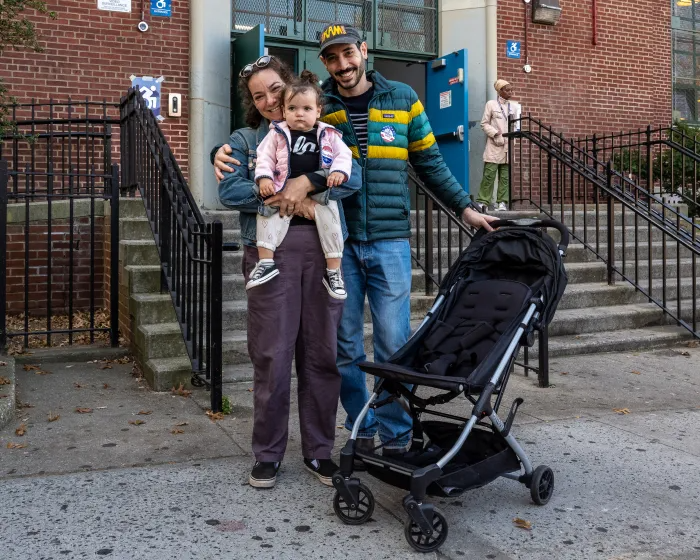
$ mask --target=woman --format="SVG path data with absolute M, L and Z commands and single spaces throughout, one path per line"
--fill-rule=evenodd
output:
M 256 488 L 273 488 L 287 445 L 292 358 L 296 364 L 302 449 L 305 466 L 325 484 L 331 486 L 331 476 L 337 469 L 330 456 L 333 447 L 341 378 L 336 366 L 337 331 L 344 301 L 331 298 L 321 282 L 327 266 L 313 219 L 316 202 L 308 195 L 326 192 L 325 201 L 350 195 L 361 187 L 361 172 L 355 163 L 350 180 L 328 191 L 323 173 L 312 173 L 288 180 L 284 190 L 265 200 L 265 204 L 280 207 L 280 215 L 293 215 L 288 234 L 275 253 L 280 278 L 248 292 L 248 351 L 254 367 L 254 407 L 253 450 L 256 462 L 249 476 L 249 483 Z M 247 282 L 258 257 L 256 246 L 256 217 L 260 203 L 254 179 L 257 147 L 268 132 L 269 122 L 282 119 L 281 91 L 294 75 L 283 63 L 273 56 L 265 56 L 244 67 L 239 76 L 239 88 L 249 127 L 235 131 L 226 145 L 211 153 L 220 177 L 219 196 L 223 205 L 240 211 L 241 234 L 244 246 L 243 273 Z M 341 205 L 339 205 L 343 234 L 347 236 Z

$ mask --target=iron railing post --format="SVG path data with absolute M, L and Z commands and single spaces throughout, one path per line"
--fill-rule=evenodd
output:
M 549 207 L 549 211 L 552 212 L 553 202 L 553 197 L 552 174 L 552 154 L 548 150 L 547 155 L 547 187 L 548 191 L 547 195 L 547 199 Z
M 508 210 L 512 209 L 513 191 L 512 187 L 513 177 L 513 167 L 512 163 L 513 157 L 514 140 L 512 136 L 513 130 L 513 120 L 512 115 L 509 114 L 508 119 L 508 152 L 507 156 L 508 172 Z
M 607 281 L 609 285 L 614 285 L 615 281 L 614 275 L 615 261 L 615 236 L 614 198 L 612 195 L 612 160 L 608 160 L 606 168 L 606 183 L 608 191 L 607 196 L 607 243 L 608 247 L 607 270 Z M 623 234 L 624 232 L 624 223 L 623 225 Z M 651 270 L 648 272 L 651 274 Z
M 549 387 L 549 366 L 548 343 L 548 327 L 544 326 L 538 333 L 538 383 L 539 387 L 544 388 Z
M 119 197 L 120 193 L 119 184 L 119 165 L 112 165 L 111 189 L 110 240 L 110 339 L 112 348 L 119 346 L 119 211 Z
M 0 251 L 0 352 L 4 353 L 7 346 L 6 317 L 6 284 L 7 250 L 7 213 L 8 199 L 7 190 L 9 177 L 8 172 L 8 162 L 0 159 L 0 243 L 2 243 L 2 247 Z
M 172 268 L 174 265 L 171 253 L 172 225 L 172 209 L 169 198 L 167 185 L 170 179 L 170 175 L 168 165 L 170 150 L 167 142 L 163 141 L 160 147 L 159 154 L 161 159 L 160 164 L 160 184 L 155 188 L 158 188 L 157 203 L 158 208 L 157 211 L 160 219 L 160 223 L 158 229 L 158 242 L 161 248 L 160 254 L 161 264 L 161 291 L 165 292 L 168 291 L 168 284 L 166 276 L 176 273 Z
M 425 218 L 425 228 L 426 240 L 424 245 L 425 251 L 425 291 L 426 295 L 432 295 L 433 291 L 433 283 L 431 279 L 431 275 L 433 271 L 434 234 L 433 229 L 433 203 L 431 198 L 427 196 L 425 198 L 425 207 L 426 211 Z M 437 235 L 441 235 L 439 231 Z
M 652 134 L 650 125 L 648 125 L 646 131 L 646 148 L 647 170 L 647 187 L 648 193 L 652 194 L 654 185 L 653 174 L 652 146 L 651 138 Z M 639 171 L 641 174 L 641 169 Z
M 212 248 L 210 270 L 209 269 L 211 290 L 210 297 L 209 323 L 211 348 L 210 363 L 206 365 L 210 368 L 211 404 L 212 413 L 220 412 L 222 408 L 222 284 L 223 280 L 222 276 L 223 244 L 223 224 L 218 220 L 211 225 L 211 236 Z

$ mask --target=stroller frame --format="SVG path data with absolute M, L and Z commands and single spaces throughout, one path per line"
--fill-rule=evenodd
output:
M 357 478 L 352 478 L 355 457 L 367 465 L 384 468 L 410 479 L 410 492 L 403 500 L 403 506 L 408 515 L 405 533 L 408 543 L 418 552 L 430 552 L 439 548 L 446 540 L 448 528 L 444 515 L 431 504 L 424 502 L 430 486 L 443 476 L 445 467 L 462 449 L 474 428 L 488 418 L 491 430 L 499 435 L 517 457 L 519 468 L 498 473 L 489 480 L 462 489 L 459 493 L 485 484 L 499 476 L 520 482 L 530 489 L 532 500 L 538 505 L 545 505 L 551 497 L 554 489 L 554 478 L 552 470 L 543 464 L 535 468 L 526 453 L 510 431 L 519 406 L 524 402 L 521 397 L 514 400 L 504 422 L 499 416 L 498 411 L 512 367 L 522 345 L 533 346 L 535 331 L 542 327 L 539 322 L 544 301 L 542 296 L 530 299 L 530 304 L 493 373 L 477 398 L 471 396 L 468 388 L 460 385 L 454 390 L 424 399 L 414 395 L 419 383 L 410 390 L 400 382 L 383 378 L 377 379 L 373 391 L 355 421 L 349 439 L 340 452 L 340 467 L 331 480 L 335 488 L 334 509 L 342 521 L 348 524 L 362 524 L 371 517 L 374 507 L 374 498 L 369 488 Z M 363 421 L 371 409 L 379 408 L 397 400 L 414 417 L 414 424 L 425 413 L 466 423 L 457 439 L 447 452 L 434 463 L 418 468 L 402 461 L 375 453 L 383 444 L 366 453 L 356 449 L 356 441 Z M 494 222 L 493 227 L 554 227 L 560 231 L 559 255 L 564 257 L 569 238 L 568 231 L 561 223 L 551 220 L 505 220 Z M 469 419 L 427 409 L 428 406 L 447 403 L 462 394 L 474 405 Z M 417 334 L 443 304 L 446 296 L 441 293 L 411 338 Z M 391 396 L 376 402 L 385 389 Z M 413 441 L 422 443 L 422 434 Z

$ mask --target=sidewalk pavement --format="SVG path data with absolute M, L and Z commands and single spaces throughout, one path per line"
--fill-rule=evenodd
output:
M 143 381 L 131 376 L 131 363 L 51 363 L 32 371 L 17 367 L 18 400 L 32 407 L 19 409 L 16 421 L 0 431 L 0 558 L 7 560 L 54 558 L 184 559 L 303 558 L 414 558 L 523 560 L 608 559 L 613 560 L 700 559 L 700 348 L 680 347 L 644 353 L 569 357 L 552 360 L 551 388 L 539 389 L 534 379 L 515 374 L 507 390 L 502 415 L 513 398 L 525 397 L 513 432 L 536 465 L 546 463 L 555 470 L 556 492 L 547 507 L 533 506 L 527 488 L 505 478 L 451 500 L 433 499 L 450 522 L 448 539 L 438 554 L 415 554 L 403 539 L 403 492 L 363 475 L 378 502 L 372 519 L 363 526 L 346 526 L 336 518 L 332 506 L 333 489 L 321 485 L 301 465 L 296 399 L 292 406 L 289 449 L 274 490 L 256 490 L 246 484 L 251 458 L 252 384 L 228 384 L 224 391 L 232 401 L 234 413 L 217 422 L 205 416 L 209 394 L 199 388 L 189 396 L 151 392 Z M 464 413 L 464 400 L 446 406 L 445 411 Z M 516 528 L 513 518 L 529 520 L 532 530 Z M 339 428 L 337 450 L 347 435 Z M 27 445 L 10 449 L 7 444 Z

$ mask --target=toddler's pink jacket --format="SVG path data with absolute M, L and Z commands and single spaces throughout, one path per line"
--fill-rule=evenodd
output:
M 257 157 L 255 173 L 255 182 L 264 177 L 274 181 L 275 193 L 283 189 L 290 172 L 289 161 L 291 150 L 291 135 L 289 127 L 285 121 L 275 121 L 270 124 L 270 130 L 257 149 Z M 345 175 L 346 179 L 350 177 L 352 165 L 352 153 L 342 140 L 342 133 L 332 126 L 322 122 L 317 122 L 318 130 L 317 135 L 320 152 L 319 157 L 319 169 L 329 169 L 329 173 L 337 171 Z

